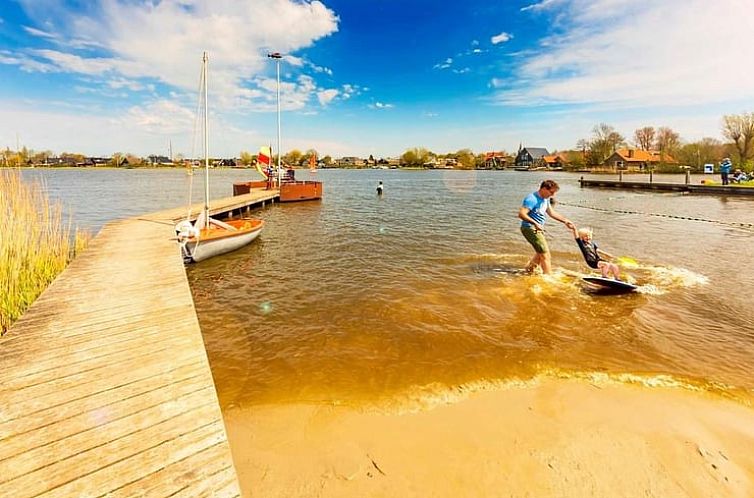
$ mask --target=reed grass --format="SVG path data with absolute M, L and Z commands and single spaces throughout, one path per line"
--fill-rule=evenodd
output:
M 86 245 L 90 237 L 88 233 L 73 229 L 71 219 L 64 220 L 61 202 L 51 202 L 41 181 L 24 182 L 18 169 L 0 170 L 0 335 L 4 334 L 66 266 Z

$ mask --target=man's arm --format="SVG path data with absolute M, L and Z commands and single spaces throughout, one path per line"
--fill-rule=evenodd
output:
M 565 217 L 558 213 L 549 205 L 547 209 L 547 214 L 552 218 L 566 225 L 570 229 L 572 229 L 576 226 L 572 222 Z
M 529 214 L 529 210 L 526 206 L 522 206 L 519 210 L 518 217 L 522 220 L 532 224 L 535 228 L 535 229 L 539 231 L 543 231 L 543 227 L 537 222 L 532 218 L 531 218 Z

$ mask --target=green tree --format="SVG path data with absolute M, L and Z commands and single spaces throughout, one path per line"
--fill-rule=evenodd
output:
M 48 150 L 44 150 L 46 151 L 34 152 L 31 155 L 32 163 L 36 165 L 40 164 L 43 165 L 47 163 L 48 158 L 52 157 L 53 155 L 52 151 Z
M 250 166 L 254 163 L 256 159 L 254 155 L 247 151 L 241 151 L 240 154 L 240 162 L 245 166 Z
M 282 159 L 284 163 L 294 166 L 300 166 L 302 162 L 304 156 L 302 152 L 297 149 L 294 149 L 283 155 Z
M 475 155 L 472 150 L 466 148 L 459 150 L 452 155 L 456 159 L 457 163 L 457 168 L 462 169 L 475 169 Z
M 750 159 L 754 150 L 754 112 L 744 113 L 737 115 L 727 115 L 723 116 L 722 132 L 724 137 L 732 141 L 738 154 L 740 164 L 748 169 Z
M 690 166 L 693 172 L 702 172 L 704 164 L 713 163 L 717 163 L 724 157 L 725 153 L 723 144 L 715 138 L 706 137 L 698 141 L 682 145 L 679 149 L 677 158 L 682 165 Z
M 408 149 L 401 157 L 401 164 L 406 166 L 413 167 L 420 167 L 430 160 L 431 154 L 427 149 L 419 147 L 420 148 L 416 148 Z

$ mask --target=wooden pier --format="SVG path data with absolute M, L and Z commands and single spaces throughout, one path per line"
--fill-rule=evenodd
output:
M 174 222 L 185 218 L 187 209 L 176 209 L 109 223 L 0 340 L 0 497 L 164 496 L 241 496 L 213 381 L 180 251 L 175 239 Z M 256 191 L 249 194 L 211 202 L 214 215 L 245 210 L 277 200 L 278 191 Z
M 581 187 L 594 187 L 635 190 L 644 190 L 674 192 L 683 192 L 697 194 L 712 194 L 723 195 L 754 196 L 754 188 L 749 187 L 695 184 L 685 183 L 660 183 L 651 181 L 647 182 L 599 179 L 585 179 L 581 176 L 580 182 Z

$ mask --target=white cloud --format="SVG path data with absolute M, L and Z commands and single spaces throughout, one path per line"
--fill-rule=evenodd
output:
M 37 27 L 26 28 L 27 32 L 43 38 L 53 38 L 60 50 L 28 50 L 12 57 L 4 56 L 0 62 L 7 64 L 16 63 L 28 71 L 55 71 L 159 82 L 183 91 L 196 91 L 202 51 L 208 51 L 210 59 L 210 92 L 217 96 L 214 103 L 219 108 L 235 109 L 267 105 L 266 98 L 256 102 L 249 100 L 258 94 L 249 91 L 248 84 L 265 74 L 271 74 L 273 65 L 265 55 L 272 50 L 287 54 L 303 49 L 338 30 L 339 18 L 320 1 L 303 2 L 295 0 L 253 0 L 214 2 L 210 0 L 185 0 L 154 2 L 134 2 L 123 0 L 110 0 L 89 5 L 85 11 L 73 11 L 60 1 L 20 0 L 29 17 L 35 19 Z M 317 73 L 331 74 L 328 68 L 322 68 L 296 55 L 286 55 L 281 63 L 282 68 L 302 69 L 305 65 Z M 73 53 L 73 49 L 95 47 L 101 47 L 97 57 L 90 57 L 86 50 Z M 310 87 L 309 101 L 316 99 L 316 85 L 309 87 L 295 84 L 298 92 Z M 297 94 L 287 100 L 301 102 L 301 94 Z
M 317 93 L 317 97 L 321 105 L 325 106 L 338 96 L 339 92 L 337 89 L 327 89 Z
M 514 78 L 509 79 L 509 89 L 498 95 L 499 102 L 526 105 L 548 103 L 569 103 L 596 104 L 621 108 L 663 105 L 696 105 L 754 98 L 754 66 L 744 63 L 741 47 L 749 45 L 754 23 L 749 7 L 739 0 L 721 0 L 713 4 L 704 0 L 667 0 L 663 2 L 636 2 L 632 0 L 560 0 L 539 2 L 529 9 L 551 12 L 559 18 L 562 32 L 544 39 L 539 51 L 523 58 Z
M 506 32 L 502 32 L 499 34 L 491 37 L 491 43 L 493 44 L 497 44 L 506 42 L 513 38 L 513 35 L 510 34 Z
M 563 3 L 563 0 L 543 0 L 537 3 L 526 6 L 519 10 L 523 12 L 528 11 L 541 11 L 553 6 L 559 3 Z
M 143 106 L 135 106 L 129 109 L 122 121 L 123 126 L 136 127 L 151 133 L 170 134 L 179 134 L 192 129 L 195 118 L 195 114 L 192 110 L 184 108 L 169 100 L 158 100 Z
M 41 30 L 32 27 L 24 26 L 23 29 L 31 35 L 47 39 L 58 39 L 54 34 Z
M 453 58 L 449 57 L 444 61 L 444 62 L 436 64 L 432 67 L 435 69 L 445 69 L 450 67 L 453 63 Z
M 23 71 L 28 72 L 38 72 L 43 73 L 56 72 L 59 70 L 54 65 L 42 62 L 22 55 L 18 56 L 7 51 L 0 51 L 0 64 L 12 65 L 17 66 Z

